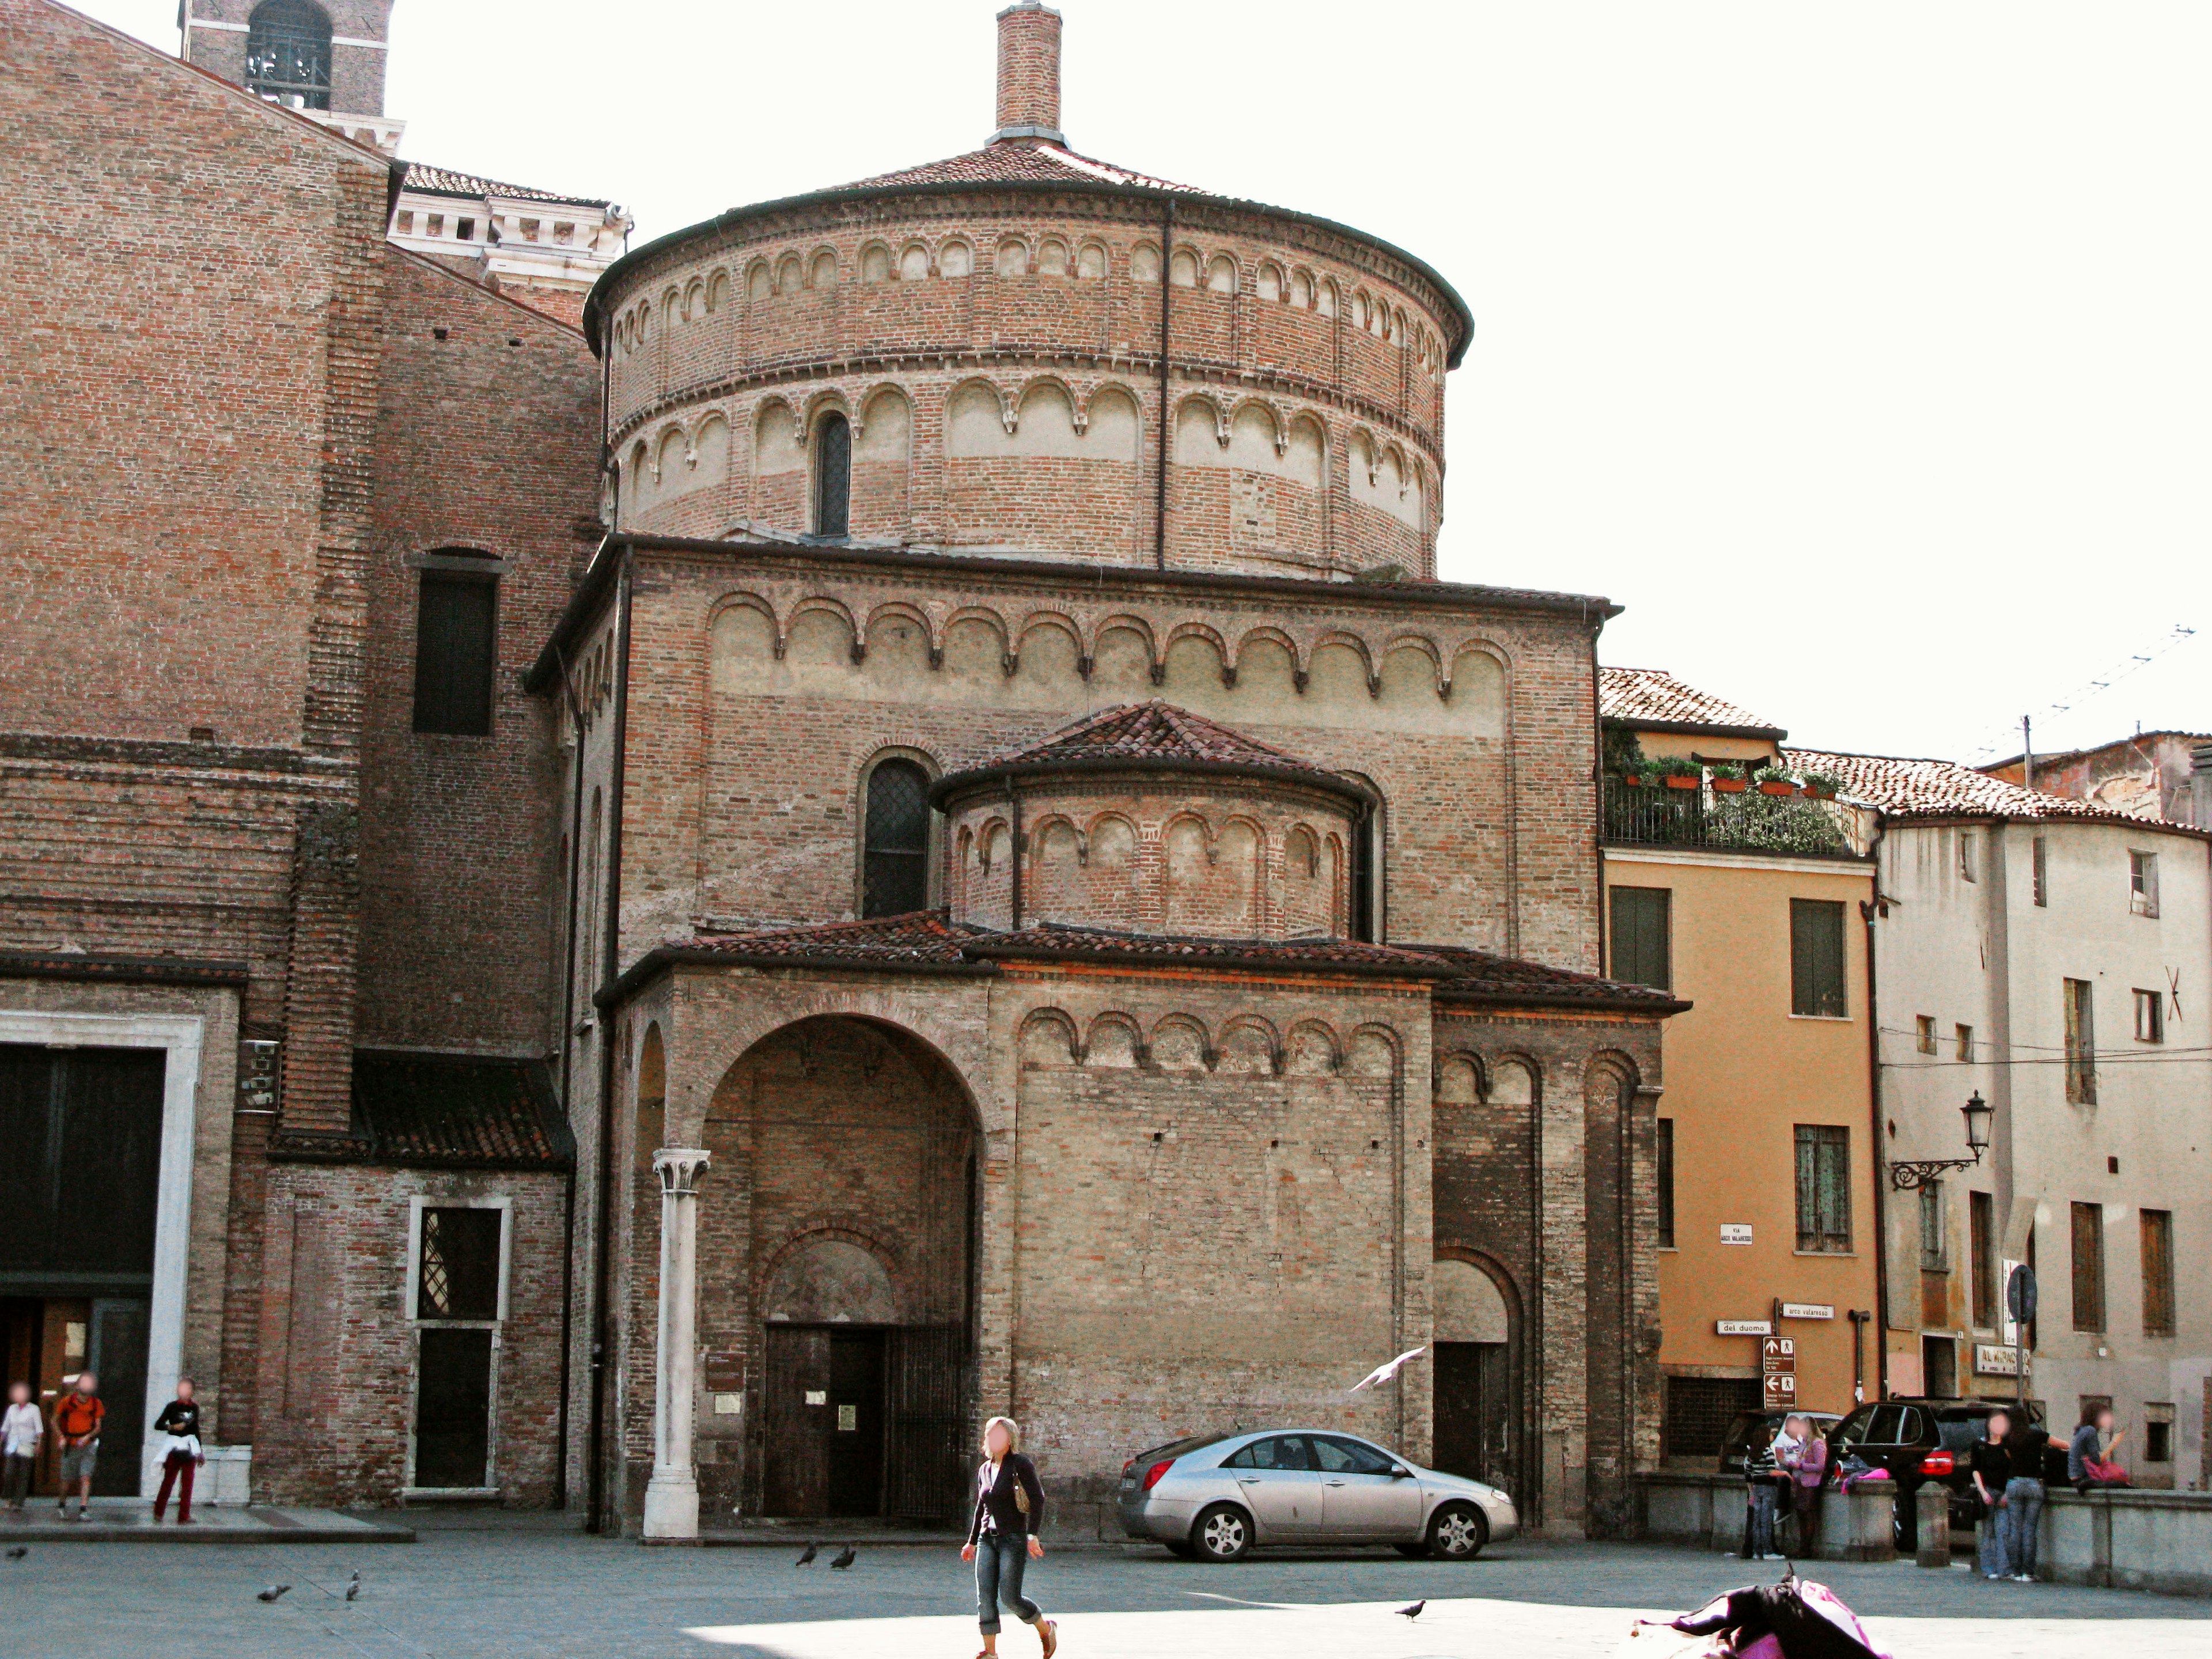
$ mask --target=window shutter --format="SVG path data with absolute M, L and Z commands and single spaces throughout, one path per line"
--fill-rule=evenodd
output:
M 1670 890 L 1617 887 L 1610 890 L 1613 933 L 1612 978 L 1622 982 L 1642 985 L 1662 990 L 1671 990 L 1671 894 Z
M 1791 900 L 1792 1011 L 1794 1014 L 1838 1018 L 1846 1016 L 1848 1006 L 1845 986 L 1843 902 L 1795 899 Z

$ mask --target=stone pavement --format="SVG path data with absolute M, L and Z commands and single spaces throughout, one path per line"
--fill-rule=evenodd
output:
M 94 1547 L 36 1544 L 21 1561 L 0 1559 L 0 1654 L 277 1659 L 535 1659 L 535 1656 L 693 1656 L 695 1659 L 966 1659 L 976 1650 L 970 1581 L 951 1542 L 928 1548 L 865 1543 L 852 1572 L 796 1568 L 776 1551 L 659 1549 L 578 1535 L 554 1517 L 410 1513 L 420 1541 L 400 1548 L 318 1545 L 183 1552 L 133 1542 Z M 1561 1659 L 1615 1655 L 1637 1612 L 1678 1612 L 1753 1576 L 1748 1564 L 1662 1547 L 1517 1542 L 1463 1565 L 1406 1561 L 1387 1553 L 1316 1552 L 1213 1567 L 1176 1561 L 1162 1553 L 1055 1552 L 1032 1568 L 1029 1589 L 1060 1620 L 1065 1659 L 1131 1659 L 1224 1652 L 1275 1659 Z M 1829 1564 L 1820 1575 L 1869 1620 L 1894 1659 L 2045 1659 L 2124 1650 L 2128 1659 L 2199 1659 L 2212 1648 L 2212 1604 L 2112 1591 L 1985 1583 L 1966 1571 Z M 1008 1659 L 1031 1659 L 1035 1637 L 1011 1623 L 1002 1642 Z M 1389 1610 L 1423 1597 L 1431 1605 L 1412 1626 Z M 294 1587 L 282 1601 L 262 1605 L 253 1592 L 273 1581 Z M 342 1590 L 357 1570 L 364 1593 L 349 1605 Z
M 153 1522 L 150 1499 L 94 1498 L 86 1520 L 63 1519 L 51 1499 L 33 1500 L 21 1516 L 0 1513 L 0 1544 L 142 1541 L 150 1543 L 275 1544 L 413 1542 L 416 1535 L 412 1528 L 390 1517 L 323 1510 L 198 1504 L 189 1524 L 179 1523 L 173 1506 L 161 1523 Z

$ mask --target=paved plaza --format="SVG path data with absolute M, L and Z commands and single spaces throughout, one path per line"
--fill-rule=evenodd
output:
M 698 1659 L 967 1659 L 977 1650 L 969 1580 L 953 1548 L 865 1544 L 851 1572 L 794 1568 L 787 1548 L 658 1548 L 581 1536 L 539 1516 L 419 1517 L 419 1542 L 367 1547 L 319 1544 L 179 1549 L 146 1543 L 35 1542 L 21 1560 L 0 1559 L 0 1655 L 252 1656 L 256 1659 L 692 1656 Z M 1679 1611 L 1753 1575 L 1749 1565 L 1688 1551 L 1646 1546 L 1516 1542 L 1463 1565 L 1407 1561 L 1381 1552 L 1313 1553 L 1213 1567 L 1108 1548 L 1054 1552 L 1032 1571 L 1030 1589 L 1060 1620 L 1066 1659 L 1157 1659 L 1159 1656 L 1232 1655 L 1243 1659 L 1492 1659 L 1614 1655 L 1637 1613 Z M 2124 1652 L 2128 1659 L 2198 1658 L 2212 1648 L 2212 1603 L 2114 1592 L 1982 1583 L 1961 1565 L 1941 1574 L 1905 1565 L 1823 1565 L 1819 1574 L 1865 1615 L 1894 1659 L 2024 1659 Z M 1001 1645 L 1011 1659 L 1030 1659 L 1036 1638 L 1011 1622 Z M 1411 1625 L 1390 1610 L 1419 1598 L 1430 1605 Z M 254 1594 L 273 1582 L 293 1589 L 270 1605 Z M 342 1599 L 353 1572 L 362 1575 L 358 1601 Z

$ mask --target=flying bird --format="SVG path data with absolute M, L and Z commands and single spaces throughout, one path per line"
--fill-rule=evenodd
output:
M 288 1584 L 272 1584 L 258 1592 L 257 1599 L 264 1602 L 273 1602 L 288 1592 L 291 1587 Z
M 849 1543 L 831 1560 L 830 1566 L 835 1570 L 848 1570 L 856 1559 L 857 1554 L 855 1547 Z
M 1417 1619 L 1425 1607 L 1425 1599 L 1395 1610 L 1398 1614 L 1407 1619 L 1409 1622 Z
M 818 1553 L 818 1542 L 810 1542 L 802 1553 L 795 1561 L 794 1565 L 802 1567 L 811 1565 L 817 1559 Z
M 27 1554 L 27 1546 L 18 1545 L 6 1551 L 7 1559 L 21 1559 Z
M 1352 1386 L 1351 1392 L 1356 1392 L 1392 1380 L 1406 1364 L 1426 1352 L 1426 1344 L 1420 1347 L 1407 1352 L 1379 1367 Z

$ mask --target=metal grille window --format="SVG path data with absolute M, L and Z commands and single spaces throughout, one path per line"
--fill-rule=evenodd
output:
M 495 1208 L 460 1207 L 426 1207 L 422 1213 L 416 1317 L 422 1320 L 487 1322 L 497 1319 L 502 1212 Z
M 1846 1127 L 1799 1125 L 1796 1126 L 1796 1194 L 1797 1249 L 1800 1252 L 1847 1253 L 1851 1249 L 1849 1132 Z
M 328 111 L 331 106 L 331 27 L 326 14 L 304 0 L 266 0 L 252 13 L 247 31 L 246 83 L 251 91 L 291 107 Z
M 496 577 L 465 572 L 427 569 L 421 574 L 413 726 L 416 732 L 482 737 L 491 732 L 495 644 Z
M 1792 1014 L 1842 1018 L 1847 1015 L 1843 902 L 1793 898 L 1791 903 Z
M 930 821 L 927 776 L 920 764 L 902 758 L 880 762 L 868 775 L 864 819 L 863 916 L 871 917 L 901 915 L 927 908 L 927 864 Z
M 848 534 L 851 463 L 851 428 L 844 415 L 833 412 L 823 416 L 816 437 L 814 520 L 815 534 L 825 537 L 843 537 Z
M 2084 980 L 2067 979 L 2063 981 L 2065 1029 L 2065 1083 L 2067 1100 L 2073 1104 L 2095 1104 L 2097 1097 L 2092 983 Z
M 1616 981 L 1663 990 L 1671 990 L 1671 890 L 1615 886 L 1610 892 L 1612 933 L 1611 976 Z
M 1675 1249 L 1674 1121 L 1667 1117 L 1656 1120 L 1656 1174 L 1658 1246 L 1663 1249 Z
M 2106 1331 L 2106 1281 L 2102 1204 L 2096 1203 L 2075 1203 L 2071 1206 L 2073 1322 L 2075 1330 L 2089 1334 Z
M 2172 1218 L 2170 1211 L 2145 1209 L 2139 1211 L 2143 1335 L 2152 1338 L 2169 1338 L 2175 1334 L 2175 1279 L 2172 1246 Z

